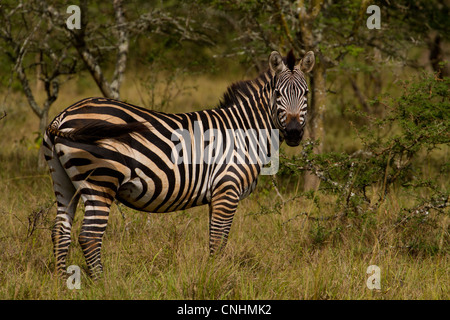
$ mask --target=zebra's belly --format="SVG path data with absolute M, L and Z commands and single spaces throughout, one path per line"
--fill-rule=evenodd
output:
M 208 199 L 207 192 L 201 192 L 201 190 L 194 192 L 188 197 L 177 188 L 173 189 L 169 185 L 155 186 L 152 180 L 144 180 L 140 177 L 136 177 L 121 185 L 118 190 L 116 197 L 117 200 L 134 209 L 149 212 L 170 212 L 197 206 L 208 203 Z

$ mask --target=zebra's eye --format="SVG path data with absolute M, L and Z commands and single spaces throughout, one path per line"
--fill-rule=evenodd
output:
M 278 91 L 280 90 L 275 89 L 274 94 L 275 94 L 275 98 L 278 99 L 281 95 L 282 94 Z
M 278 109 L 277 112 L 278 117 L 281 118 L 283 116 L 284 112 L 284 110 L 282 109 Z

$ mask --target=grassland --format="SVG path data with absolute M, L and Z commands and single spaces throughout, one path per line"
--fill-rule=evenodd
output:
M 255 193 L 241 202 L 233 223 L 228 244 L 223 253 L 211 258 L 208 254 L 208 211 L 206 206 L 168 214 L 144 214 L 119 205 L 113 205 L 102 248 L 105 271 L 103 278 L 94 283 L 86 276 L 85 263 L 77 239 L 83 212 L 82 204 L 78 207 L 73 229 L 73 241 L 67 262 L 82 267 L 81 290 L 68 290 L 64 281 L 54 274 L 54 258 L 52 253 L 51 232 L 52 221 L 56 211 L 50 178 L 46 170 L 36 169 L 38 145 L 35 141 L 38 122 L 20 93 L 11 92 L 5 102 L 7 117 L 0 121 L 0 299 L 449 299 L 450 286 L 448 237 L 449 217 L 430 212 L 430 222 L 398 227 L 399 214 L 411 199 L 401 190 L 391 193 L 378 210 L 363 217 L 347 217 L 327 220 L 309 219 L 303 212 L 316 217 L 328 217 L 337 214 L 329 199 L 300 197 L 286 203 L 276 212 L 262 209 L 273 207 L 280 199 L 269 178 L 263 177 Z M 166 111 L 186 111 L 214 105 L 232 79 L 214 79 L 200 77 L 191 85 L 200 88 L 176 97 L 175 105 L 181 106 Z M 69 83 L 64 86 L 50 117 L 78 99 L 99 94 L 91 84 L 74 86 Z M 298 177 L 282 177 L 277 181 L 284 200 L 297 195 L 302 182 Z M 366 270 L 369 265 L 378 265 L 381 271 L 381 290 L 368 290 Z M 122 90 L 122 98 L 140 105 L 140 93 L 133 82 Z M 353 138 L 340 134 L 338 142 L 335 134 L 327 137 L 328 145 L 352 148 Z M 448 158 L 448 147 L 438 156 Z M 320 210 L 312 204 L 315 200 L 321 203 Z M 337 126 L 329 131 L 338 132 Z

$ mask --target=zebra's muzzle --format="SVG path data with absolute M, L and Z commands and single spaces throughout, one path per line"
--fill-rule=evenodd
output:
M 286 133 L 285 140 L 288 146 L 298 146 L 300 143 L 302 139 L 304 131 L 304 126 L 298 121 L 291 121 L 287 124 L 286 129 Z

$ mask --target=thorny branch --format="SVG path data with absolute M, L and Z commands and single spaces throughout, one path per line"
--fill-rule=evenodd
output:
M 387 231 L 379 238 L 380 243 L 386 236 L 399 227 L 404 224 L 408 221 L 415 217 L 421 216 L 424 217 L 428 216 L 431 210 L 435 210 L 443 213 L 443 209 L 450 207 L 450 198 L 448 194 L 440 194 L 439 196 L 433 197 L 428 201 L 426 201 L 412 208 L 408 209 L 405 209 L 402 211 L 406 211 L 406 215 L 399 221 L 392 226 L 392 228 Z

